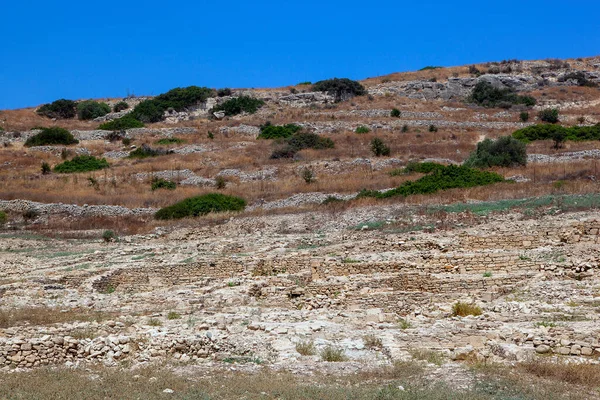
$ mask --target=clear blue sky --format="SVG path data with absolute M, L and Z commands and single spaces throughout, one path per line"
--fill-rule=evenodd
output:
M 600 54 L 600 0 L 559 1 L 426 1 L 403 2 L 399 1 L 215 1 L 34 1 L 3 1 L 0 30 L 3 40 L 0 49 L 0 109 L 33 106 L 60 98 L 74 99 L 124 96 L 128 93 L 155 95 L 177 86 L 240 87 L 274 87 L 334 77 L 364 78 L 400 71 L 414 70 L 427 65 L 449 66 L 512 58 L 527 59 L 580 57 Z

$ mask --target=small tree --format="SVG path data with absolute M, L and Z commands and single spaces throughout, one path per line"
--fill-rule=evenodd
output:
M 80 102 L 77 106 L 78 119 L 83 120 L 90 120 L 96 118 L 101 117 L 107 114 L 111 111 L 110 107 L 105 103 L 100 103 L 93 100 Z
M 401 115 L 401 113 L 399 109 L 395 108 L 394 107 L 391 111 L 390 116 L 395 118 L 399 118 Z
M 117 240 L 117 236 L 115 232 L 111 230 L 105 230 L 103 233 L 102 238 L 105 243 L 109 243 Z
M 522 112 L 521 112 L 519 116 L 521 121 L 523 122 L 527 122 L 528 121 L 530 116 L 528 112 L 524 111 Z
M 379 138 L 375 137 L 371 142 L 371 150 L 376 157 L 385 156 L 389 156 L 391 152 L 389 147 Z
M 334 97 L 336 102 L 347 100 L 355 96 L 359 96 L 367 94 L 366 90 L 359 82 L 344 78 L 334 78 L 317 82 L 313 86 L 313 90 L 316 91 L 326 92 L 330 95 Z
M 127 103 L 124 101 L 120 101 L 113 106 L 113 112 L 119 112 L 128 109 L 129 107 L 128 103 Z
M 51 172 L 51 168 L 50 166 L 47 162 L 43 162 L 41 166 L 41 171 L 43 175 L 49 174 Z
M 563 130 L 557 130 L 552 133 L 552 139 L 554 142 L 553 148 L 557 150 L 562 147 L 563 144 L 566 140 L 567 136 L 565 131 Z
M 547 109 L 541 110 L 538 114 L 539 119 L 544 122 L 551 123 L 555 123 L 559 122 L 559 112 L 557 108 L 550 108 L 552 109 Z
M 465 161 L 464 165 L 469 167 L 482 168 L 487 168 L 495 166 L 510 167 L 525 165 L 527 161 L 526 144 L 510 136 L 505 136 L 494 140 L 486 139 L 477 144 L 476 150 L 470 154 L 469 158 Z
M 310 169 L 310 168 L 306 167 L 302 170 L 302 177 L 307 184 L 313 183 L 315 180 L 314 172 Z

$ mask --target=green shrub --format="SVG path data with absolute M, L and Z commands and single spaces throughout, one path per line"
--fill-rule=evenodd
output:
M 294 124 L 288 124 L 281 126 L 273 125 L 269 122 L 264 123 L 266 124 L 260 126 L 260 133 L 258 136 L 259 139 L 270 139 L 289 138 L 302 129 L 303 128 L 299 126 Z
M 289 145 L 299 150 L 310 148 L 315 149 L 319 149 L 334 148 L 335 145 L 332 139 L 325 137 L 320 136 L 317 134 L 309 132 L 297 132 L 291 137 L 287 140 Z
M 126 114 L 126 115 L 108 122 L 103 123 L 99 127 L 99 129 L 106 130 L 110 130 L 117 131 L 144 127 L 143 123 L 130 114 Z
M 437 132 L 438 130 L 438 129 L 435 125 L 431 124 L 433 125 L 429 125 L 428 130 L 430 132 Z
M 486 171 L 482 171 L 468 167 L 451 165 L 447 166 L 441 165 L 428 174 L 415 181 L 409 181 L 405 182 L 398 187 L 384 192 L 363 190 L 358 194 L 358 198 L 364 197 L 387 198 L 398 196 L 406 196 L 418 194 L 430 194 L 441 190 L 445 190 L 455 188 L 466 188 L 487 185 L 504 181 L 504 178 L 498 174 Z
M 164 118 L 164 114 L 167 109 L 162 103 L 158 102 L 153 99 L 145 100 L 139 103 L 130 114 L 128 114 L 129 117 L 144 123 L 153 123 L 162 121 Z
M 217 96 L 220 97 L 231 96 L 232 94 L 232 90 L 228 88 L 222 88 L 217 91 Z
M 49 164 L 46 162 L 42 162 L 41 169 L 42 174 L 45 175 L 50 173 L 51 172 L 51 168 Z
M 0 225 L 3 225 L 8 221 L 8 217 L 5 211 L 0 211 Z
M 139 121 L 146 123 L 152 123 L 164 120 L 164 113 L 169 109 L 173 109 L 176 111 L 182 111 L 205 101 L 214 93 L 212 89 L 194 86 L 190 86 L 183 88 L 175 88 L 154 98 L 140 102 L 133 110 L 130 115 Z
M 409 130 L 409 129 L 408 125 L 403 125 L 401 129 L 401 132 L 404 133 L 408 132 Z
M 516 131 L 511 135 L 517 139 L 525 142 L 529 142 L 539 140 L 553 140 L 557 134 L 564 133 L 565 137 L 565 140 L 577 141 L 596 140 L 600 140 L 600 124 L 589 126 L 582 126 L 564 127 L 559 125 L 549 124 L 537 124 Z
M 38 115 L 45 116 L 49 118 L 66 119 L 74 118 L 76 114 L 76 102 L 71 100 L 64 99 L 60 99 L 51 103 L 43 105 L 36 111 Z
M 418 70 L 421 71 L 432 70 L 444 68 L 440 66 L 426 66 Z
M 382 139 L 375 137 L 377 138 L 373 138 L 370 144 L 372 153 L 377 157 L 384 156 L 389 156 L 390 154 L 390 148 L 384 143 Z
M 303 86 L 312 85 L 312 82 L 310 81 L 303 81 L 305 82 L 301 82 L 296 85 L 298 86 Z
M 172 153 L 172 151 L 160 148 L 153 148 L 145 144 L 134 150 L 130 152 L 128 158 L 142 158 L 154 157 L 168 154 Z
M 240 211 L 244 209 L 246 205 L 246 201 L 242 198 L 225 195 L 217 193 L 211 193 L 203 195 L 189 198 L 170 206 L 161 209 L 155 213 L 155 218 L 160 219 L 176 219 L 188 217 L 204 215 L 212 212 L 235 211 Z
M 313 90 L 316 91 L 325 92 L 334 97 L 336 102 L 347 100 L 355 96 L 359 96 L 367 94 L 366 90 L 359 82 L 344 78 L 335 78 L 331 79 L 316 82 L 313 86 Z
M 105 103 L 101 103 L 91 100 L 87 101 L 84 101 L 77 104 L 77 112 L 79 120 L 90 120 L 96 118 L 101 117 L 107 114 L 111 111 L 110 107 Z
M 476 150 L 470 154 L 468 158 L 464 163 L 465 166 L 479 168 L 487 168 L 495 166 L 506 167 L 524 166 L 527 162 L 526 144 L 510 136 L 505 136 L 497 139 L 493 140 L 487 138 L 478 144 Z
M 253 114 L 261 107 L 265 104 L 264 101 L 248 96 L 241 96 L 234 98 L 230 99 L 212 109 L 212 112 L 223 111 L 226 116 L 231 116 L 240 114 L 244 112 L 251 114 Z
M 131 145 L 132 141 L 132 139 L 131 138 L 123 137 L 122 140 L 122 144 L 126 146 L 127 146 Z
M 518 95 L 512 90 L 507 88 L 505 89 L 496 88 L 489 82 L 485 81 L 481 81 L 477 83 L 467 101 L 484 107 L 502 107 L 509 108 L 511 105 L 522 104 L 526 106 L 532 106 L 536 104 L 536 100 L 530 96 L 522 96 Z
M 437 170 L 445 168 L 444 165 L 432 162 L 409 162 L 403 170 L 404 173 L 421 173 L 428 174 Z
M 528 121 L 530 116 L 528 112 L 524 111 L 520 113 L 519 117 L 522 122 L 526 122 Z
M 151 189 L 152 191 L 156 190 L 161 189 L 175 190 L 177 185 L 176 182 L 171 181 L 160 178 L 154 178 L 152 181 L 151 185 Z
M 161 145 L 180 144 L 185 142 L 185 140 L 178 138 L 174 137 L 170 137 L 168 138 L 163 138 L 156 141 L 155 140 L 155 144 Z
M 113 106 L 113 112 L 118 112 L 123 111 L 129 108 L 129 104 L 124 101 L 120 101 Z
M 541 121 L 554 124 L 558 122 L 559 120 L 559 112 L 557 108 L 552 108 L 550 109 L 546 109 L 542 110 L 538 113 L 538 117 Z
M 102 235 L 102 237 L 103 241 L 107 243 L 116 241 L 118 238 L 115 232 L 111 230 L 105 230 Z
M 395 108 L 393 108 L 390 113 L 391 118 L 392 117 L 399 118 L 401 115 L 401 113 L 399 109 Z
M 318 149 L 334 148 L 335 144 L 330 138 L 322 137 L 314 133 L 299 131 L 287 139 L 284 146 L 274 151 L 271 156 L 272 159 L 287 158 L 293 158 L 297 152 L 307 148 Z
M 28 138 L 23 146 L 29 147 L 33 146 L 54 145 L 56 144 L 67 145 L 75 144 L 80 143 L 73 136 L 69 131 L 63 128 L 55 127 L 50 128 L 42 128 L 40 133 L 37 134 Z
M 566 75 L 560 76 L 557 80 L 560 82 L 564 82 L 570 80 L 574 80 L 578 86 L 596 87 L 599 85 L 592 81 L 588 80 L 584 72 L 580 71 L 571 72 L 564 74 Z
M 92 156 L 84 155 L 74 157 L 71 161 L 66 161 L 54 167 L 54 171 L 60 173 L 70 173 L 91 171 L 109 168 L 109 165 L 105 158 L 99 159 Z
M 364 126 L 361 125 L 356 128 L 355 133 L 360 134 L 365 134 L 370 132 L 370 129 L 368 127 Z

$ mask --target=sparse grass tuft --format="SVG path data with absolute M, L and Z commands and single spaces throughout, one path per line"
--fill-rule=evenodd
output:
M 181 315 L 178 313 L 174 311 L 170 311 L 167 316 L 168 321 L 169 320 L 172 320 L 181 319 Z
M 373 335 L 366 335 L 364 336 L 363 337 L 363 342 L 366 348 L 371 349 L 381 349 L 383 346 L 382 339 Z
M 414 349 L 409 352 L 414 359 L 426 361 L 431 364 L 434 364 L 440 366 L 444 363 L 444 356 L 440 352 L 427 349 Z
M 316 354 L 316 349 L 313 341 L 301 341 L 297 343 L 295 347 L 297 352 L 302 355 L 305 356 L 311 356 Z
M 343 349 L 329 345 L 321 350 L 320 354 L 322 361 L 333 362 L 342 362 L 347 360 L 347 356 L 345 354 Z
M 482 314 L 482 311 L 480 307 L 470 303 L 461 302 L 459 301 L 453 305 L 452 310 L 452 316 L 460 316 L 462 317 L 470 315 L 477 316 Z

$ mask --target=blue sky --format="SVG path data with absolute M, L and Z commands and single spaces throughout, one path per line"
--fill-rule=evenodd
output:
M 572 1 L 427 1 L 320 1 L 306 0 L 301 2 L 267 1 L 192 2 L 120 1 L 23 1 L 5 1 L 2 7 L 0 62 L 0 109 L 34 106 L 60 98 L 80 99 L 85 98 L 121 97 L 131 93 L 138 95 L 155 95 L 177 86 L 240 87 L 274 87 L 335 77 L 359 79 L 401 71 L 415 70 L 427 65 L 449 66 L 513 58 L 528 59 L 580 57 L 600 55 L 600 2 L 584 0 Z

